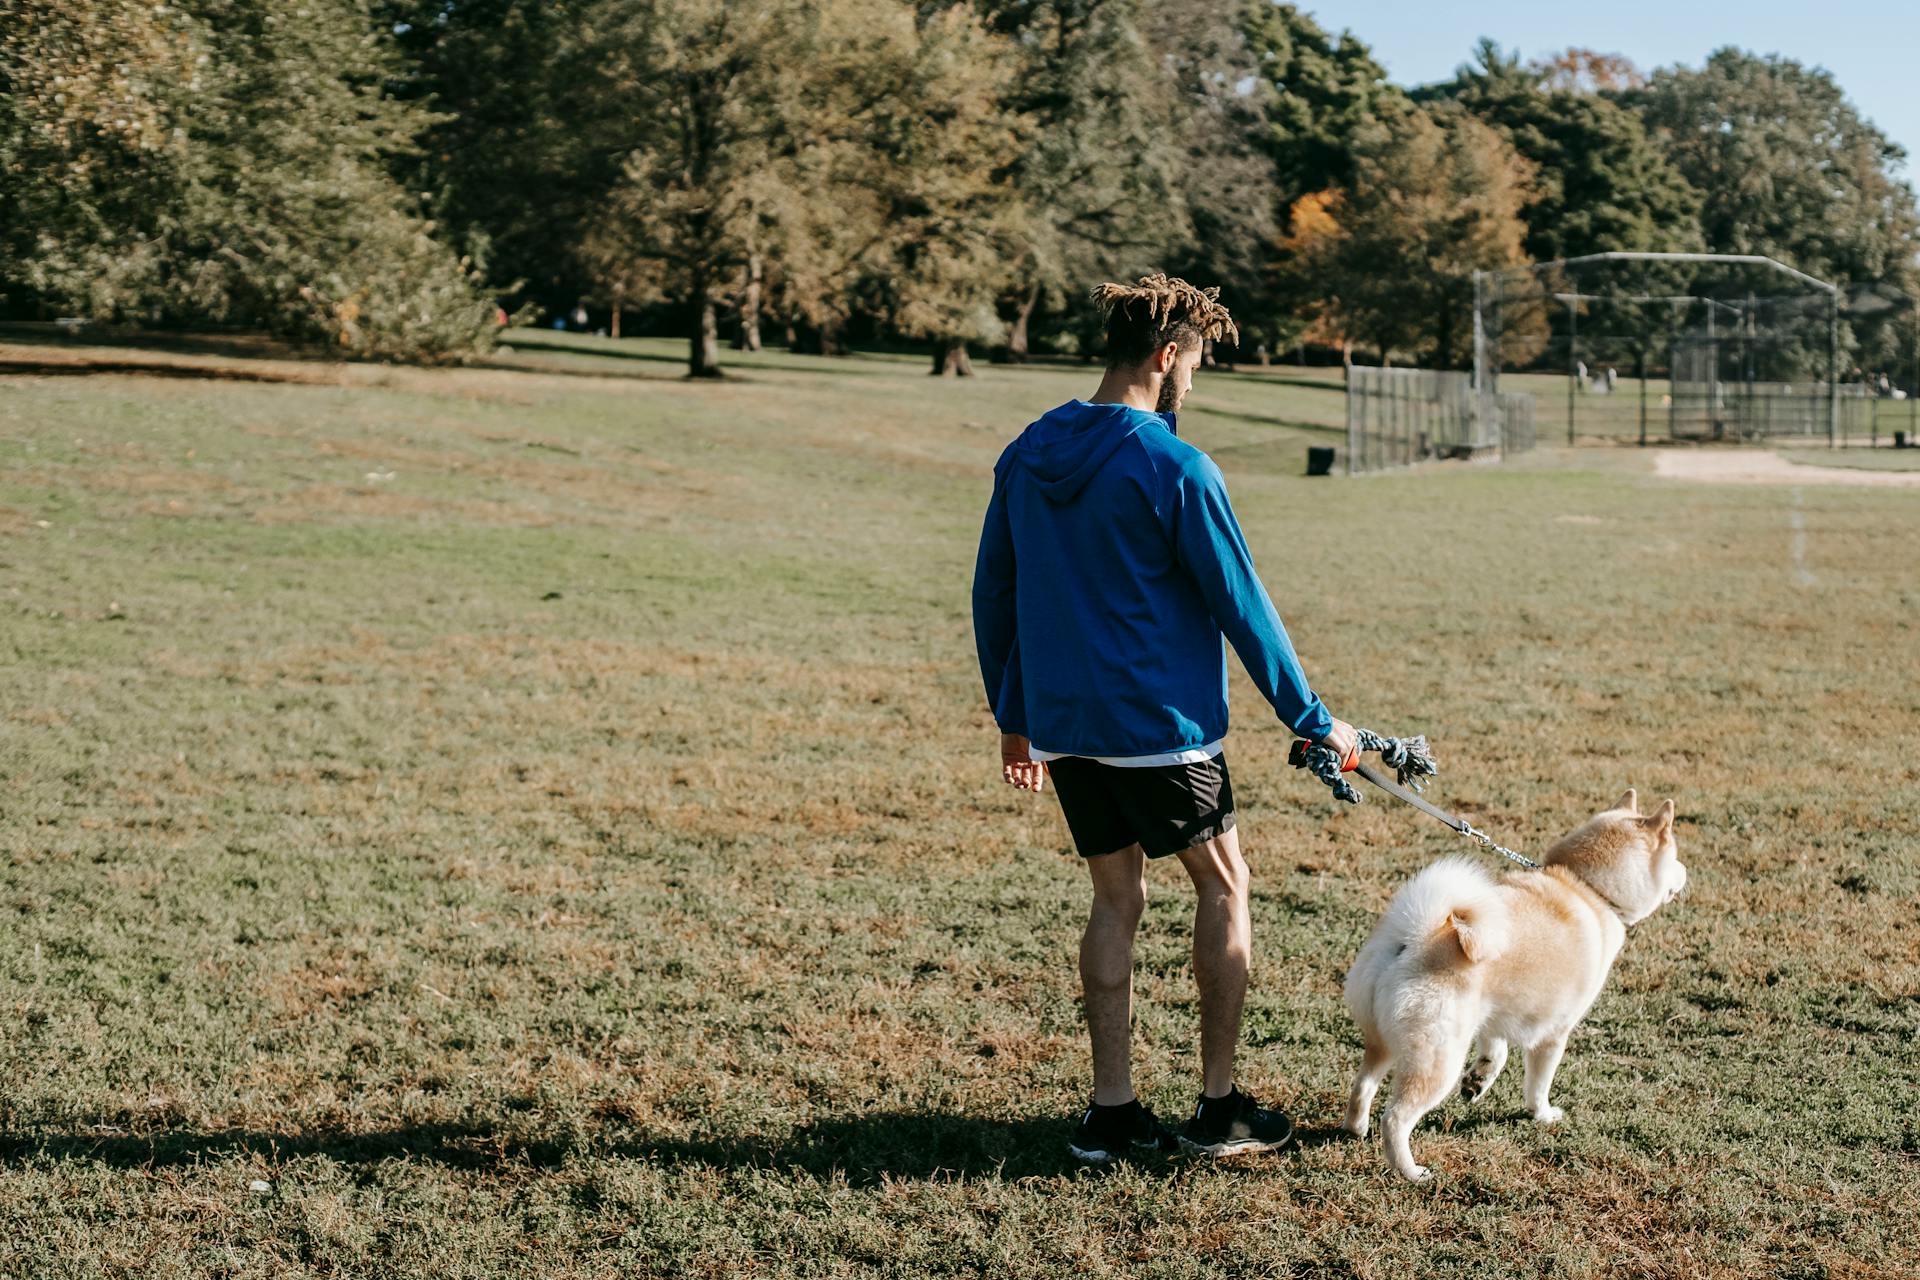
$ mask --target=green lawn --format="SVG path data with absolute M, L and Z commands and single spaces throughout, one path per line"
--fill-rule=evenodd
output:
M 1027 419 L 1096 383 L 1091 367 L 991 368 L 965 383 L 929 380 L 920 358 L 733 357 L 724 383 L 682 382 L 680 344 L 516 333 L 497 370 L 248 365 L 317 384 L 142 375 L 0 376 L 0 889 L 14 914 L 0 961 L 0 1275 L 175 1276 L 1910 1276 L 1920 1270 L 1920 891 L 1915 501 L 1898 489 L 1687 487 L 1653 479 L 1630 452 L 1546 450 L 1519 463 L 1309 481 L 1300 461 L 1340 420 L 1338 390 L 1275 373 L 1201 375 L 1182 432 L 1220 459 L 1258 564 L 1334 712 L 1384 732 L 1427 732 L 1443 765 L 1435 795 L 1514 847 L 1535 851 L 1627 787 L 1678 802 L 1690 893 L 1637 929 L 1559 1074 L 1560 1128 L 1525 1119 L 1515 1070 L 1476 1108 L 1449 1103 L 1415 1137 L 1435 1185 L 1397 1183 L 1375 1149 L 1333 1134 L 1359 1047 L 1339 979 L 1393 889 L 1458 838 L 1401 806 L 1343 807 L 1283 763 L 1287 742 L 1235 665 L 1232 759 L 1255 886 L 1255 966 L 1240 1079 L 1301 1122 L 1298 1150 L 1232 1167 L 1157 1162 L 1099 1177 L 1071 1168 L 1063 1137 L 1089 1086 L 1073 963 L 1086 892 L 1055 804 L 1002 787 L 970 642 L 967 590 L 991 462 Z M 1157 865 L 1139 952 L 1137 1082 L 1162 1114 L 1184 1115 L 1198 1086 L 1184 878 Z

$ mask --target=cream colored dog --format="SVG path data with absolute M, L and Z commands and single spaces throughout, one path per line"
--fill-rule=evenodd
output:
M 1677 858 L 1671 799 L 1650 817 L 1638 814 L 1636 793 L 1630 789 L 1617 802 L 1548 849 L 1540 871 L 1515 870 L 1494 878 L 1479 863 L 1452 857 L 1430 866 L 1400 890 L 1360 952 L 1345 981 L 1345 996 L 1362 1032 L 1365 1056 L 1351 1094 L 1344 1127 L 1366 1137 L 1373 1095 L 1390 1070 L 1394 1077 L 1391 1103 L 1381 1118 L 1386 1151 L 1393 1168 L 1412 1181 L 1430 1176 L 1412 1157 L 1408 1138 L 1420 1119 L 1443 1100 L 1460 1077 L 1469 1046 L 1477 1037 L 1479 1052 L 1460 1089 L 1469 1102 L 1483 1095 L 1501 1073 L 1511 1043 L 1524 1050 L 1524 1098 L 1537 1122 L 1552 1124 L 1564 1115 L 1547 1097 L 1569 1034 L 1594 1002 L 1624 941 L 1625 931 L 1682 891 L 1688 874 Z

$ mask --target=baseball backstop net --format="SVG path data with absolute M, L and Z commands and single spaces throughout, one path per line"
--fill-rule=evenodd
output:
M 1541 433 L 1550 433 L 1548 417 L 1563 417 L 1566 443 L 1776 439 L 1799 436 L 1837 444 L 1878 434 L 1884 402 L 1910 396 L 1887 371 L 1861 370 L 1856 335 L 1864 315 L 1853 292 L 1762 256 L 1619 252 L 1475 273 L 1475 378 L 1492 393 L 1525 388 L 1542 398 Z

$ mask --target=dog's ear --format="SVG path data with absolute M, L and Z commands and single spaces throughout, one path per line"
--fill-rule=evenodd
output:
M 1636 789 L 1629 787 L 1611 807 L 1615 810 L 1623 810 L 1632 814 L 1638 814 L 1637 801 L 1637 793 Z
M 1655 814 L 1639 817 L 1639 821 L 1650 833 L 1658 844 L 1665 836 L 1671 829 L 1674 821 L 1675 807 L 1672 799 L 1668 799 Z

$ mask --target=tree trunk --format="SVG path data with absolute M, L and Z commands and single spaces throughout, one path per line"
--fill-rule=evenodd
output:
M 619 339 L 621 335 L 621 306 L 623 290 L 617 286 L 613 291 L 613 300 L 610 323 L 610 336 L 614 339 Z
M 1342 362 L 1345 379 L 1350 382 L 1353 365 L 1353 348 L 1354 344 L 1351 339 L 1343 339 L 1341 345 Z
M 1040 289 L 1036 282 L 1030 288 L 1020 304 L 1015 318 L 1010 326 L 1006 352 L 1007 363 L 1024 364 L 1029 360 L 1029 321 L 1036 307 Z
M 763 267 L 761 256 L 757 254 L 750 254 L 745 271 L 745 281 L 739 306 L 740 323 L 735 342 L 736 349 L 760 351 L 762 343 L 760 327 L 761 322 Z
M 931 372 L 934 376 L 950 375 L 965 377 L 973 374 L 965 339 L 938 339 L 935 344 Z
M 706 280 L 702 277 L 695 280 L 692 299 L 698 320 L 691 342 L 688 376 L 695 378 L 717 378 L 721 376 L 716 310 Z
M 844 340 L 844 320 L 838 317 L 829 317 L 818 326 L 811 325 L 803 318 L 797 318 L 790 325 L 790 349 L 799 353 L 826 356 L 844 356 L 849 353 Z

